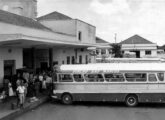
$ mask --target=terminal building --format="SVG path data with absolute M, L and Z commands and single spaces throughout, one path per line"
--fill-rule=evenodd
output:
M 86 64 L 93 61 L 89 51 L 87 47 L 96 47 L 100 46 L 96 42 L 96 27 L 83 21 L 76 19 L 74 19 L 58 12 L 54 12 L 37 18 L 37 0 L 0 0 L 0 60 L 0 85 L 2 85 L 4 76 L 11 76 L 16 74 L 16 69 L 22 68 L 24 67 L 29 68 L 35 70 L 40 69 L 44 70 L 45 69 L 51 68 L 56 64 L 60 65 L 63 64 Z

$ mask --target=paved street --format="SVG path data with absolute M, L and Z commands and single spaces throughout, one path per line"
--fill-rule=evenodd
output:
M 16 120 L 164 120 L 165 118 L 165 105 L 161 104 L 157 105 L 141 105 L 137 107 L 133 108 L 126 107 L 125 105 L 121 104 L 117 104 L 113 105 L 112 103 L 110 104 L 107 103 L 102 105 L 97 103 L 91 103 L 93 104 L 87 103 L 84 104 L 80 103 L 76 104 L 67 106 L 59 103 L 58 104 L 54 103 L 47 103 L 43 105 L 34 110 L 31 111 L 15 119 Z

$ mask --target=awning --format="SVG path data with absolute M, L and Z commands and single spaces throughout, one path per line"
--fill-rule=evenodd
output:
M 44 38 L 29 36 L 21 34 L 0 34 L 0 46 L 5 47 L 20 47 L 24 48 L 33 47 L 37 48 L 38 47 L 65 47 L 63 46 L 70 47 L 68 46 L 73 47 L 97 47 L 101 45 L 93 44 L 85 43 L 70 41 L 64 41 L 53 39 Z

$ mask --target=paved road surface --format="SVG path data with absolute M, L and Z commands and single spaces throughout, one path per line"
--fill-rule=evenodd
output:
M 60 104 L 52 103 L 47 103 L 37 108 L 36 109 L 24 114 L 21 116 L 15 119 L 16 120 L 165 120 L 165 105 L 159 104 L 161 105 L 149 105 L 145 106 L 143 105 L 133 108 L 126 107 L 125 105 L 121 105 L 105 104 L 101 105 L 96 103 L 89 104 L 82 104 L 82 103 L 68 106 Z

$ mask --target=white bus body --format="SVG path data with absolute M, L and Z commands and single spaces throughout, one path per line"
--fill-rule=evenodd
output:
M 165 69 L 165 63 L 98 63 L 96 64 L 74 65 L 63 65 L 59 67 L 60 71 L 57 75 L 57 81 L 54 81 L 55 88 L 53 91 L 52 97 L 63 101 L 63 103 L 68 104 L 72 103 L 72 101 L 108 101 L 119 102 L 117 101 L 124 102 L 129 106 L 135 106 L 139 102 L 165 102 L 165 81 L 164 77 Z

